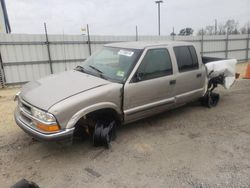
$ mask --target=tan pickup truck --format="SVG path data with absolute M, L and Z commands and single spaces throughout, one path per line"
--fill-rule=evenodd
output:
M 74 135 L 89 135 L 94 145 L 104 145 L 109 146 L 110 141 L 115 138 L 116 128 L 119 125 L 129 123 L 172 108 L 178 107 L 191 101 L 201 99 L 202 103 L 210 107 L 215 106 L 219 99 L 219 95 L 212 92 L 219 83 L 228 89 L 234 81 L 234 75 L 236 60 L 224 60 L 216 58 L 201 57 L 195 46 L 191 43 L 171 41 L 173 42 L 130 42 L 116 43 L 105 45 L 102 50 L 98 51 L 73 70 L 52 75 L 39 80 L 30 82 L 23 86 L 22 91 L 15 96 L 18 101 L 18 105 L 15 111 L 15 119 L 18 126 L 33 137 L 39 140 L 49 141 L 72 140 Z

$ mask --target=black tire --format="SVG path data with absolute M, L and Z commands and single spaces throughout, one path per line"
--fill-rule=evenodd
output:
M 95 126 L 94 130 L 93 131 L 92 141 L 94 146 L 104 146 L 108 148 L 110 148 L 110 142 L 114 140 L 116 137 L 116 123 L 115 121 L 101 120 L 97 120 Z
M 208 99 L 208 107 L 211 108 L 217 106 L 218 103 L 220 98 L 220 95 L 216 93 L 211 93 L 209 98 Z
M 207 107 L 210 108 L 217 106 L 218 103 L 220 98 L 220 95 L 216 93 L 208 92 L 205 96 L 200 99 L 202 100 L 200 100 L 202 105 Z
M 96 147 L 101 145 L 101 138 L 100 140 L 101 136 L 102 129 L 103 129 L 101 125 L 97 123 L 92 134 L 93 134 L 93 139 L 92 137 L 93 145 Z

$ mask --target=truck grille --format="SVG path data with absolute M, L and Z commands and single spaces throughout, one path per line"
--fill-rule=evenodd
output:
M 27 105 L 26 104 L 21 102 L 21 106 L 27 113 L 31 114 L 31 107 Z
M 31 116 L 31 106 L 30 106 L 25 102 L 23 100 L 19 99 L 18 104 L 19 105 L 20 117 L 23 122 L 33 128 L 36 129 L 35 125 L 34 125 L 33 121 L 30 116 Z
M 28 104 L 27 102 L 23 100 L 19 97 L 18 100 L 18 105 L 20 117 L 19 117 L 22 122 L 31 128 L 41 133 L 47 134 L 51 134 L 50 133 L 43 131 L 39 129 L 38 129 L 36 125 L 39 120 L 35 118 L 32 114 L 32 105 Z

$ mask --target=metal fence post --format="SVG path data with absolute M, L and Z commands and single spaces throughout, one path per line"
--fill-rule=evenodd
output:
M 202 27 L 201 43 L 201 55 L 203 55 L 204 51 L 204 32 Z
M 0 55 L 0 84 L 1 88 L 4 88 L 5 86 L 6 81 L 5 78 L 5 74 L 3 65 L 1 56 L 1 52 Z
M 249 52 L 250 48 L 249 50 L 250 35 L 250 29 L 248 26 L 247 30 L 247 34 L 248 32 L 246 42 L 247 43 L 246 48 L 246 61 L 248 61 L 249 57 Z
M 136 41 L 138 41 L 138 29 L 136 24 Z
M 228 56 L 228 48 L 229 38 L 229 34 L 228 30 L 229 32 L 228 28 L 227 31 L 225 43 L 225 57 L 227 60 Z
M 2 68 L 0 68 L 0 84 L 1 88 L 4 88 L 4 85 L 2 72 Z
M 92 53 L 91 46 L 90 36 L 89 31 L 89 27 L 87 23 L 87 31 L 88 41 L 89 55 L 93 54 Z
M 175 35 L 174 28 L 173 26 L 172 35 L 172 39 L 174 42 L 175 38 Z
M 49 42 L 47 30 L 46 23 L 44 23 L 45 34 L 46 38 L 46 42 L 45 42 L 47 47 L 48 55 L 48 59 L 50 67 L 50 71 L 52 75 L 53 74 L 53 70 L 51 57 L 50 50 Z

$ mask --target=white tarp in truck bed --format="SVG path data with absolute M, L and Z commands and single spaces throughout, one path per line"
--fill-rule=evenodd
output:
M 224 77 L 224 85 L 223 83 L 224 88 L 228 89 L 231 87 L 235 80 L 236 65 L 237 61 L 236 59 L 230 59 L 228 60 L 222 60 L 209 62 L 205 64 L 206 68 L 207 68 L 208 78 L 209 79 L 216 77 L 220 75 L 223 75 Z

